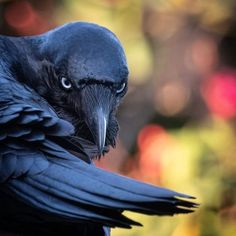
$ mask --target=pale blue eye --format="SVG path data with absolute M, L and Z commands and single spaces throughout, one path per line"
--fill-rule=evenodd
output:
M 119 94 L 123 92 L 126 86 L 126 83 L 122 83 L 120 87 L 116 90 L 116 93 Z
M 61 79 L 61 83 L 62 87 L 66 89 L 70 89 L 72 86 L 71 82 L 65 77 L 62 77 Z

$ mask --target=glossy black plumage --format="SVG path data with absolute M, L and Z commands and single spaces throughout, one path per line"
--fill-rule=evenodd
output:
M 97 25 L 86 23 L 71 23 L 42 35 L 33 37 L 14 38 L 1 36 L 0 41 L 1 58 L 0 63 L 0 191 L 0 229 L 12 232 L 19 232 L 32 235 L 52 235 L 62 233 L 66 233 L 70 235 L 109 235 L 109 227 L 120 227 L 129 228 L 133 225 L 141 225 L 122 215 L 123 210 L 129 210 L 146 214 L 157 215 L 171 215 L 192 212 L 196 205 L 188 200 L 189 196 L 165 189 L 149 185 L 96 168 L 92 163 L 92 158 L 99 157 L 109 150 L 109 146 L 115 146 L 115 139 L 118 129 L 115 113 L 119 103 L 126 91 L 128 72 L 125 56 L 122 48 L 117 38 L 108 30 Z

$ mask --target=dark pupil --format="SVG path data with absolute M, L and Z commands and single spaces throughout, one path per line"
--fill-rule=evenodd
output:
M 120 85 L 117 89 L 117 93 L 121 93 L 124 89 L 125 85 L 124 83 Z
M 64 79 L 64 83 L 66 86 L 70 85 L 70 83 L 67 79 L 65 81 Z

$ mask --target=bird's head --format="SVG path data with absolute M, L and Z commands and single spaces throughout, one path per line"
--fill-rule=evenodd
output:
M 71 23 L 49 32 L 37 38 L 37 47 L 40 52 L 38 57 L 41 64 L 38 81 L 37 87 L 35 83 L 32 87 L 36 86 L 36 91 L 46 99 L 54 108 L 60 117 L 69 121 L 75 126 L 77 136 L 93 144 L 97 151 L 96 156 L 100 156 L 108 150 L 110 145 L 114 147 L 118 129 L 118 124 L 115 115 L 117 107 L 127 90 L 128 69 L 124 52 L 122 47 L 116 36 L 110 31 L 103 27 L 94 24 L 77 22 L 78 23 Z

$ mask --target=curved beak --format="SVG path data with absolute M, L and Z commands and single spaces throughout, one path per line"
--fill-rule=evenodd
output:
M 107 132 L 110 136 L 112 130 L 108 132 L 107 131 L 110 120 L 110 116 L 112 109 L 114 109 L 115 103 L 114 99 L 116 99 L 112 91 L 109 87 L 105 86 L 102 84 L 92 84 L 84 87 L 81 92 L 81 105 L 80 109 L 82 109 L 83 114 L 83 118 L 90 132 L 88 135 L 88 140 L 93 142 L 96 146 L 96 150 L 92 147 L 91 151 L 96 153 L 95 155 L 100 157 L 105 154 L 108 150 L 108 145 L 110 145 L 107 138 Z M 86 140 L 86 133 L 85 138 Z
M 107 119 L 106 115 L 101 108 L 99 108 L 94 112 L 94 116 L 92 120 L 93 125 L 90 127 L 92 127 L 92 131 L 90 128 L 90 130 L 93 136 L 98 149 L 99 155 L 102 155 L 105 145 L 106 138 L 107 124 Z
M 109 120 L 110 112 L 112 108 L 113 95 L 110 89 L 102 85 L 93 84 L 95 85 L 89 85 L 84 87 L 82 91 L 82 98 L 81 96 L 82 104 L 82 108 L 84 115 L 84 120 L 92 136 L 93 141 L 97 147 L 97 153 L 99 156 L 103 155 L 106 151 L 106 143 L 107 129 Z

